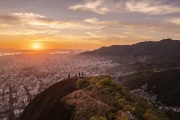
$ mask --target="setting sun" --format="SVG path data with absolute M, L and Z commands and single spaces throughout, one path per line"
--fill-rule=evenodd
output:
M 40 43 L 33 43 L 32 47 L 34 50 L 38 50 L 42 49 L 42 47 Z

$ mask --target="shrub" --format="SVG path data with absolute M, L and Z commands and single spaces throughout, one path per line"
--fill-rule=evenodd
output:
M 109 79 L 109 78 L 105 78 L 103 79 L 98 82 L 98 86 L 101 86 L 99 87 L 104 86 L 111 86 L 112 84 L 112 80 Z
M 145 114 L 142 116 L 146 119 L 144 120 L 160 120 L 158 118 L 154 113 L 152 109 L 147 109 Z
M 106 117 L 102 116 L 94 116 L 89 119 L 91 120 L 108 120 Z
M 76 84 L 76 88 L 81 89 L 88 87 L 90 85 L 89 81 L 85 80 L 80 80 L 76 81 L 76 82 L 75 86 Z
M 131 111 L 131 112 L 135 111 L 135 107 L 132 107 L 134 106 L 127 104 L 129 105 L 126 105 L 124 109 L 127 111 Z
M 116 120 L 130 120 L 129 116 L 127 112 L 124 112 L 120 111 L 117 116 Z

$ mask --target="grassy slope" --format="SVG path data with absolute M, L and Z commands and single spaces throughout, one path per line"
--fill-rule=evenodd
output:
M 76 83 L 77 90 L 63 98 L 62 100 L 64 101 L 66 105 L 74 107 L 74 111 L 73 115 L 74 119 L 81 120 L 89 120 L 87 119 L 94 120 L 136 120 L 134 119 L 143 120 L 167 120 L 167 119 L 161 112 L 154 108 L 150 105 L 143 99 L 138 97 L 131 94 L 124 88 L 118 83 L 114 81 L 111 77 L 107 76 L 102 76 L 98 77 L 88 78 L 82 80 L 78 80 Z

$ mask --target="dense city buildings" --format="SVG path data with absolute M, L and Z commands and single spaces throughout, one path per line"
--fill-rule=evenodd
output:
M 1 56 L 0 59 L 0 116 L 0 120 L 12 120 L 20 115 L 31 100 L 40 92 L 44 90 L 53 84 L 69 77 L 82 76 L 95 76 L 101 74 L 108 74 L 108 70 L 113 68 L 119 65 L 109 60 L 105 60 L 98 58 L 90 59 L 70 59 L 66 56 L 62 55 L 50 54 L 52 55 L 46 54 L 42 54 L 38 55 L 34 54 L 29 55 L 25 54 L 15 55 Z
M 32 54 L 15 54 L 1 55 L 0 58 L 0 120 L 14 120 L 23 112 L 25 108 L 32 99 L 39 93 L 43 91 L 53 84 L 65 79 L 75 77 L 84 77 L 104 75 L 108 75 L 112 76 L 116 80 L 122 83 L 121 77 L 149 69 L 153 70 L 155 72 L 163 71 L 165 69 L 158 67 L 154 66 L 151 68 L 147 66 L 147 62 L 145 61 L 146 57 L 131 58 L 121 62 L 112 61 L 111 59 L 100 57 L 81 57 L 66 53 L 67 54 L 57 54 L 59 53 L 51 54 L 44 53 Z M 180 107 L 175 107 L 167 106 L 156 100 L 157 94 L 150 94 L 146 92 L 146 84 L 141 87 L 130 92 L 141 96 L 147 100 L 151 104 L 160 109 L 167 111 L 173 111 L 179 113 L 180 111 Z

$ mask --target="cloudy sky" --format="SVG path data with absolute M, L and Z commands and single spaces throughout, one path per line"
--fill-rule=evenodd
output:
M 167 37 L 175 39 L 180 39 L 180 0 L 0 0 L 0 48 L 30 49 L 30 45 L 36 42 L 40 43 L 45 49 L 59 48 L 82 49 L 94 49 L 103 46 L 107 46 L 115 44 L 132 44 L 143 41 L 147 41 L 151 40 L 156 41 Z

